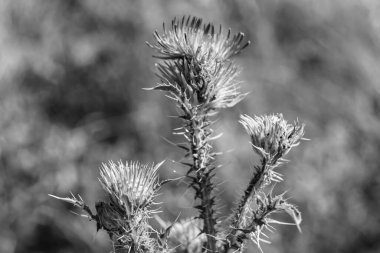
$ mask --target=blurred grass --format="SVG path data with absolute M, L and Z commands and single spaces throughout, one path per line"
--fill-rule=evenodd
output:
M 243 68 L 241 79 L 245 81 L 244 90 L 251 92 L 242 103 L 222 114 L 216 130 L 225 134 L 217 144 L 219 150 L 228 151 L 221 161 L 224 165 L 219 174 L 221 181 L 226 181 L 220 188 L 223 216 L 232 208 L 234 199 L 239 195 L 255 161 L 243 130 L 236 122 L 240 113 L 256 114 L 282 112 L 289 119 L 299 119 L 307 123 L 306 134 L 312 141 L 303 143 L 288 156 L 292 161 L 283 168 L 288 189 L 304 214 L 303 234 L 299 234 L 293 227 L 280 227 L 272 237 L 272 245 L 264 246 L 265 252 L 378 252 L 380 248 L 380 195 L 380 76 L 379 3 L 375 1 L 325 1 L 302 0 L 270 1 L 153 1 L 89 0 L 85 1 L 5 0 L 0 3 L 0 201 L 0 252 L 103 252 L 111 250 L 106 234 L 96 231 L 95 225 L 69 212 L 73 208 L 47 197 L 48 193 L 64 196 L 71 192 L 80 194 L 90 203 L 104 196 L 97 181 L 98 167 L 106 160 L 140 160 L 144 162 L 180 159 L 181 153 L 166 143 L 160 136 L 173 140 L 170 130 L 179 123 L 166 116 L 175 114 L 175 110 L 162 94 L 143 91 L 142 87 L 151 87 L 155 84 L 153 52 L 143 42 L 152 39 L 151 33 L 176 16 L 192 15 L 245 32 L 254 44 L 236 59 Z M 164 189 L 161 198 L 165 203 L 163 218 L 174 220 L 180 210 L 183 216 L 191 215 L 192 197 L 183 184 L 173 184 Z M 162 169 L 162 177 L 176 177 L 185 170 L 170 161 Z M 247 252 L 257 252 L 253 246 Z

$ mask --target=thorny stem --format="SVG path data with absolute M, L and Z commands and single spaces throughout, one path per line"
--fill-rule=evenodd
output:
M 200 205 L 196 206 L 200 213 L 200 217 L 203 221 L 203 231 L 207 237 L 206 249 L 210 252 L 216 252 L 215 240 L 216 230 L 215 228 L 216 220 L 213 216 L 214 212 L 213 208 L 214 204 L 214 200 L 212 193 L 214 187 L 211 181 L 213 168 L 212 165 L 213 156 L 210 152 L 212 147 L 208 141 L 208 137 L 211 135 L 212 131 L 209 127 L 211 123 L 203 111 L 194 110 L 193 118 L 190 119 L 188 127 L 191 146 L 191 153 L 193 161 L 193 164 L 186 176 L 192 180 L 191 185 L 196 192 L 195 199 L 200 199 Z
M 226 242 L 223 246 L 223 251 L 224 253 L 228 252 L 228 249 L 233 249 L 240 250 L 243 244 L 244 235 L 238 233 L 239 231 L 242 218 L 245 214 L 246 206 L 248 202 L 249 204 L 249 199 L 253 198 L 254 191 L 259 189 L 262 187 L 264 180 L 265 172 L 267 165 L 267 161 L 264 157 L 260 167 L 258 167 L 254 175 L 251 179 L 237 208 L 234 213 L 232 221 L 232 230 L 230 234 L 226 237 Z
M 259 170 L 255 172 L 255 174 L 250 181 L 246 190 L 244 191 L 244 195 L 239 204 L 237 211 L 235 214 L 233 226 L 236 227 L 240 225 L 242 215 L 244 215 L 242 210 L 243 210 L 246 205 L 249 198 L 254 196 L 252 196 L 253 191 L 259 189 L 264 181 L 263 178 L 265 175 L 265 171 L 267 164 L 267 163 L 266 159 L 263 159 L 262 162 L 261 166 Z

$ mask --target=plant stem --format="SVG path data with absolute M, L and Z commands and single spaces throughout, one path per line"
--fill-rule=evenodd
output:
M 254 175 L 251 179 L 237 208 L 234 213 L 232 221 L 232 229 L 231 233 L 227 236 L 226 241 L 222 248 L 223 248 L 222 252 L 226 253 L 230 249 L 237 249 L 235 250 L 241 249 L 242 245 L 242 241 L 245 237 L 243 234 L 238 234 L 242 220 L 244 216 L 246 211 L 247 203 L 249 203 L 249 199 L 254 198 L 255 191 L 261 188 L 264 181 L 264 177 L 267 164 L 267 160 L 264 158 L 262 161 L 261 166 L 257 168 Z
M 193 110 L 193 116 L 188 123 L 189 137 L 191 144 L 191 153 L 193 160 L 193 164 L 186 176 L 192 180 L 191 186 L 195 191 L 195 199 L 200 199 L 200 205 L 194 207 L 199 210 L 201 219 L 203 219 L 203 231 L 207 237 L 207 241 L 206 246 L 207 252 L 215 252 L 216 248 L 215 242 L 216 228 L 215 230 L 216 220 L 213 216 L 214 212 L 214 199 L 212 193 L 214 186 L 211 180 L 213 176 L 212 172 L 214 168 L 212 162 L 214 158 L 211 153 L 212 147 L 209 142 L 208 139 L 212 132 L 210 128 L 209 129 L 210 123 L 205 113 L 201 110 Z
M 254 190 L 261 188 L 263 180 L 265 169 L 267 165 L 267 163 L 266 159 L 263 159 L 261 165 L 255 173 L 253 177 L 251 179 L 248 185 L 246 191 L 245 189 L 243 197 L 241 200 L 236 212 L 235 213 L 233 225 L 234 227 L 238 227 L 240 225 L 241 219 L 244 214 L 244 210 L 247 203 L 250 197 L 254 197 L 252 195 Z

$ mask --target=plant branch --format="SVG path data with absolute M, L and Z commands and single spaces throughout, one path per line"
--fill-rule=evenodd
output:
M 245 235 L 241 233 L 241 227 L 242 217 L 244 217 L 247 207 L 248 202 L 249 204 L 249 199 L 254 198 L 254 194 L 258 189 L 262 188 L 264 180 L 266 168 L 267 168 L 267 159 L 263 158 L 260 166 L 256 167 L 255 173 L 251 179 L 233 215 L 231 227 L 232 231 L 228 235 L 225 242 L 222 247 L 222 252 L 228 252 L 229 249 L 234 249 L 236 250 L 241 249 L 243 241 L 246 237 Z

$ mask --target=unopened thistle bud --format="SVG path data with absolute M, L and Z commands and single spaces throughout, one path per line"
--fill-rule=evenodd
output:
M 104 190 L 108 192 L 111 200 L 113 204 L 117 205 L 129 214 L 134 212 L 139 209 L 143 209 L 151 205 L 159 187 L 159 181 L 157 173 L 158 168 L 162 165 L 163 161 L 157 165 L 141 164 L 137 162 L 123 163 L 121 162 L 115 163 L 111 161 L 107 164 L 104 164 L 100 170 L 101 179 L 99 179 Z
M 247 115 L 241 115 L 240 123 L 243 125 L 250 137 L 253 148 L 256 153 L 273 165 L 281 158 L 288 153 L 291 148 L 298 145 L 304 134 L 304 124 L 299 124 L 298 120 L 291 124 L 287 123 L 282 114 L 277 114 L 273 115 L 257 116 L 253 118 Z

